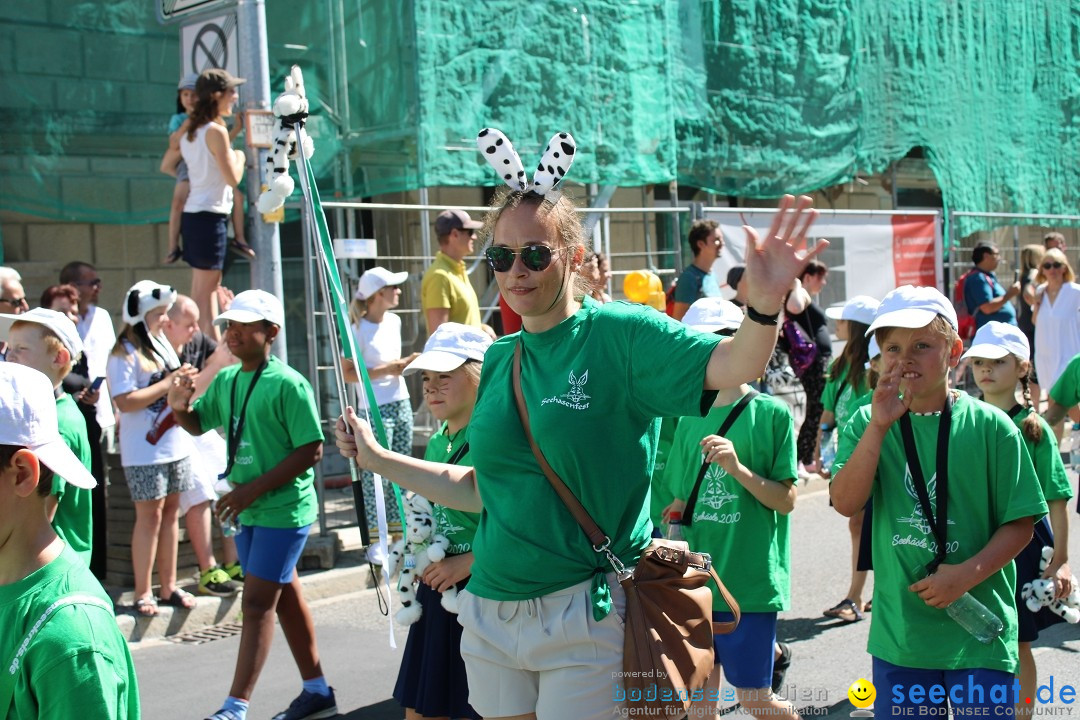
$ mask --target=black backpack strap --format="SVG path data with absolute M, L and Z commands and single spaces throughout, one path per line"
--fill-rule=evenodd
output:
M 747 406 L 759 394 L 756 390 L 751 390 L 739 400 L 717 431 L 717 435 L 724 437 Z M 692 524 L 693 510 L 695 509 L 697 496 L 702 482 L 710 463 L 703 462 L 698 474 L 694 485 L 687 499 L 686 505 L 683 511 L 682 526 L 688 526 Z

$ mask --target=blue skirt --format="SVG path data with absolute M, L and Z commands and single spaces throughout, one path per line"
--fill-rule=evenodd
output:
M 423 610 L 421 618 L 410 628 L 393 696 L 403 707 L 413 709 L 421 716 L 482 719 L 468 703 L 468 685 L 465 667 L 460 652 L 462 629 L 455 614 L 447 612 L 441 605 L 441 594 L 424 583 L 418 583 L 417 598 Z M 459 592 L 465 587 L 467 579 L 457 584 Z
M 1029 610 L 1020 594 L 1024 584 L 1039 578 L 1041 574 L 1039 568 L 1043 546 L 1054 546 L 1054 537 L 1045 516 L 1034 524 L 1032 541 L 1015 557 L 1016 577 L 1016 599 L 1018 619 L 1018 642 L 1032 642 L 1038 638 L 1040 630 L 1065 620 L 1045 607 L 1034 613 Z

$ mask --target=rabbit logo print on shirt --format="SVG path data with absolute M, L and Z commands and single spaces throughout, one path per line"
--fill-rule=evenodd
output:
M 572 369 L 568 377 L 570 387 L 569 391 L 561 395 L 542 399 L 541 405 L 546 405 L 553 402 L 575 410 L 585 410 L 589 408 L 589 400 L 591 396 L 585 393 L 584 387 L 588 381 L 589 370 L 587 369 L 578 376 Z
M 910 545 L 926 549 L 936 553 L 937 543 L 933 536 L 933 532 L 928 520 L 923 512 L 909 467 L 905 467 L 905 476 L 904 481 L 905 489 L 913 501 L 913 508 L 909 516 L 896 518 L 897 523 L 908 525 L 915 531 L 921 532 L 922 538 L 911 534 L 905 537 L 899 534 L 894 535 L 892 545 Z M 936 509 L 936 493 L 937 479 L 936 473 L 927 480 L 927 491 L 931 505 Z M 958 548 L 958 541 L 947 541 L 946 552 L 955 552 Z M 949 519 L 947 525 L 955 525 L 955 520 Z

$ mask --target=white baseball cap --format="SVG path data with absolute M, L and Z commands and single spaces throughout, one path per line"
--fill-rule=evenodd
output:
M 31 450 L 44 465 L 73 486 L 84 489 L 92 489 L 98 482 L 67 446 L 59 434 L 55 399 L 52 385 L 44 374 L 32 368 L 14 363 L 0 363 L 0 445 L 19 446 Z
M 70 352 L 72 362 L 77 362 L 84 351 L 83 344 L 75 325 L 65 314 L 44 308 L 34 308 L 20 315 L 6 314 L 0 314 L 0 338 L 6 338 L 13 324 L 17 322 L 27 322 L 34 323 L 44 326 L 58 337 L 63 345 Z
M 874 319 L 866 333 L 868 335 L 882 327 L 918 328 L 926 327 L 938 315 L 942 315 L 956 331 L 958 324 L 956 314 L 951 302 L 935 288 L 904 285 L 891 291 L 882 299 Z
M 875 336 L 871 336 L 870 341 L 868 345 L 868 359 L 872 360 L 873 359 L 881 355 L 881 350 Z
M 876 312 L 880 304 L 875 298 L 865 295 L 859 295 L 848 299 L 845 303 L 827 308 L 824 313 L 833 320 L 839 320 L 854 321 L 869 325 L 873 323 Z
M 354 297 L 358 300 L 364 300 L 369 298 L 384 287 L 400 285 L 408 279 L 408 272 L 393 273 L 379 265 L 364 272 L 360 278 L 357 290 Z
M 228 310 L 219 315 L 215 318 L 214 323 L 219 324 L 229 321 L 241 323 L 249 323 L 265 320 L 279 327 L 284 327 L 284 313 L 282 303 L 273 295 L 263 290 L 246 290 L 236 295 L 233 299 Z
M 703 332 L 715 332 L 719 330 L 739 328 L 743 321 L 744 317 L 743 311 L 736 305 L 730 301 L 717 297 L 705 297 L 694 302 L 683 317 L 682 322 L 693 329 Z
M 961 357 L 965 358 L 972 357 L 998 359 L 1010 354 L 1014 355 L 1023 360 L 1030 360 L 1030 345 L 1028 339 L 1018 327 L 1007 323 L 996 321 L 990 321 L 980 327 L 973 339 L 971 348 Z
M 454 322 L 447 322 L 440 325 L 425 343 L 423 352 L 404 369 L 403 376 L 419 371 L 448 372 L 459 367 L 468 360 L 483 361 L 485 353 L 492 342 L 490 337 L 478 328 Z
M 147 312 L 161 306 L 170 307 L 175 301 L 178 294 L 176 290 L 169 286 L 159 284 L 149 280 L 141 280 L 131 287 L 126 295 L 123 310 L 123 322 L 133 325 L 144 321 Z

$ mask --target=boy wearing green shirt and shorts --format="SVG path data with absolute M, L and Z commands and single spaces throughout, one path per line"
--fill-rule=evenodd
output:
M 719 391 L 707 415 L 680 418 L 663 478 L 675 499 L 663 512 L 682 512 L 683 535 L 693 549 L 712 554 L 714 568 L 739 601 L 743 617 L 733 634 L 713 636 L 717 666 L 706 685 L 704 715 L 715 713 L 720 699 L 720 668 L 746 711 L 757 718 L 799 718 L 791 703 L 773 695 L 774 663 L 789 663 L 789 652 L 777 656 L 776 634 L 777 612 L 790 607 L 790 573 L 789 514 L 795 506 L 797 466 L 792 414 L 785 402 L 742 385 Z M 694 330 L 731 336 L 743 322 L 743 313 L 734 303 L 718 298 L 703 298 L 692 304 L 682 321 Z M 713 621 L 731 621 L 733 616 L 714 587 Z M 700 475 L 703 453 L 709 464 L 704 476 Z
M 192 404 L 195 371 L 180 373 L 167 397 L 180 425 L 195 436 L 220 427 L 226 429 L 228 450 L 225 476 L 234 489 L 216 502 L 221 521 L 237 523 L 241 530 L 234 536 L 244 576 L 243 627 L 239 656 L 230 693 L 222 708 L 206 720 L 245 720 L 250 699 L 273 638 L 275 616 L 279 620 L 303 680 L 303 690 L 286 711 L 275 716 L 275 720 L 296 720 L 332 717 L 337 711 L 334 694 L 322 674 L 310 611 L 304 599 L 295 567 L 317 513 L 317 499 L 313 484 L 313 466 L 321 459 L 323 436 L 312 390 L 305 378 L 270 354 L 271 346 L 285 320 L 280 300 L 261 289 L 238 293 L 227 310 L 214 320 L 224 325 L 223 340 L 241 363 L 221 370 L 201 397 Z
M 72 488 L 91 489 L 97 482 L 60 437 L 50 379 L 35 369 L 10 362 L 0 364 L 0 538 L 0 638 L 0 719 L 89 718 L 108 720 L 137 720 L 140 716 L 138 686 L 130 654 L 116 624 L 113 604 L 84 561 L 53 530 L 46 512 L 53 474 L 62 475 Z
M 66 444 L 88 470 L 91 466 L 91 451 L 85 419 L 72 397 L 59 389 L 62 382 L 83 352 L 83 345 L 73 322 L 62 313 L 42 308 L 36 308 L 20 315 L 0 314 L 0 340 L 8 343 L 7 361 L 30 367 L 46 375 L 53 385 L 59 431 Z M 53 475 L 52 492 L 46 504 L 55 531 L 89 567 L 92 545 L 92 499 L 91 490 L 69 485 L 61 475 Z
M 881 349 L 882 372 L 869 407 L 860 408 L 841 435 L 830 492 L 837 511 L 850 518 L 873 496 L 874 611 L 868 644 L 877 694 L 875 715 L 887 717 L 946 712 L 946 704 L 970 714 L 1012 715 L 1014 675 L 1018 665 L 1014 557 L 1026 546 L 1032 535 L 1033 521 L 1048 512 L 1034 470 L 1015 424 L 1001 411 L 947 387 L 948 375 L 963 353 L 952 303 L 934 288 L 903 286 L 886 295 L 868 332 L 874 333 Z M 977 640 L 945 610 L 960 598 L 977 600 L 1001 621 L 1002 631 Z

